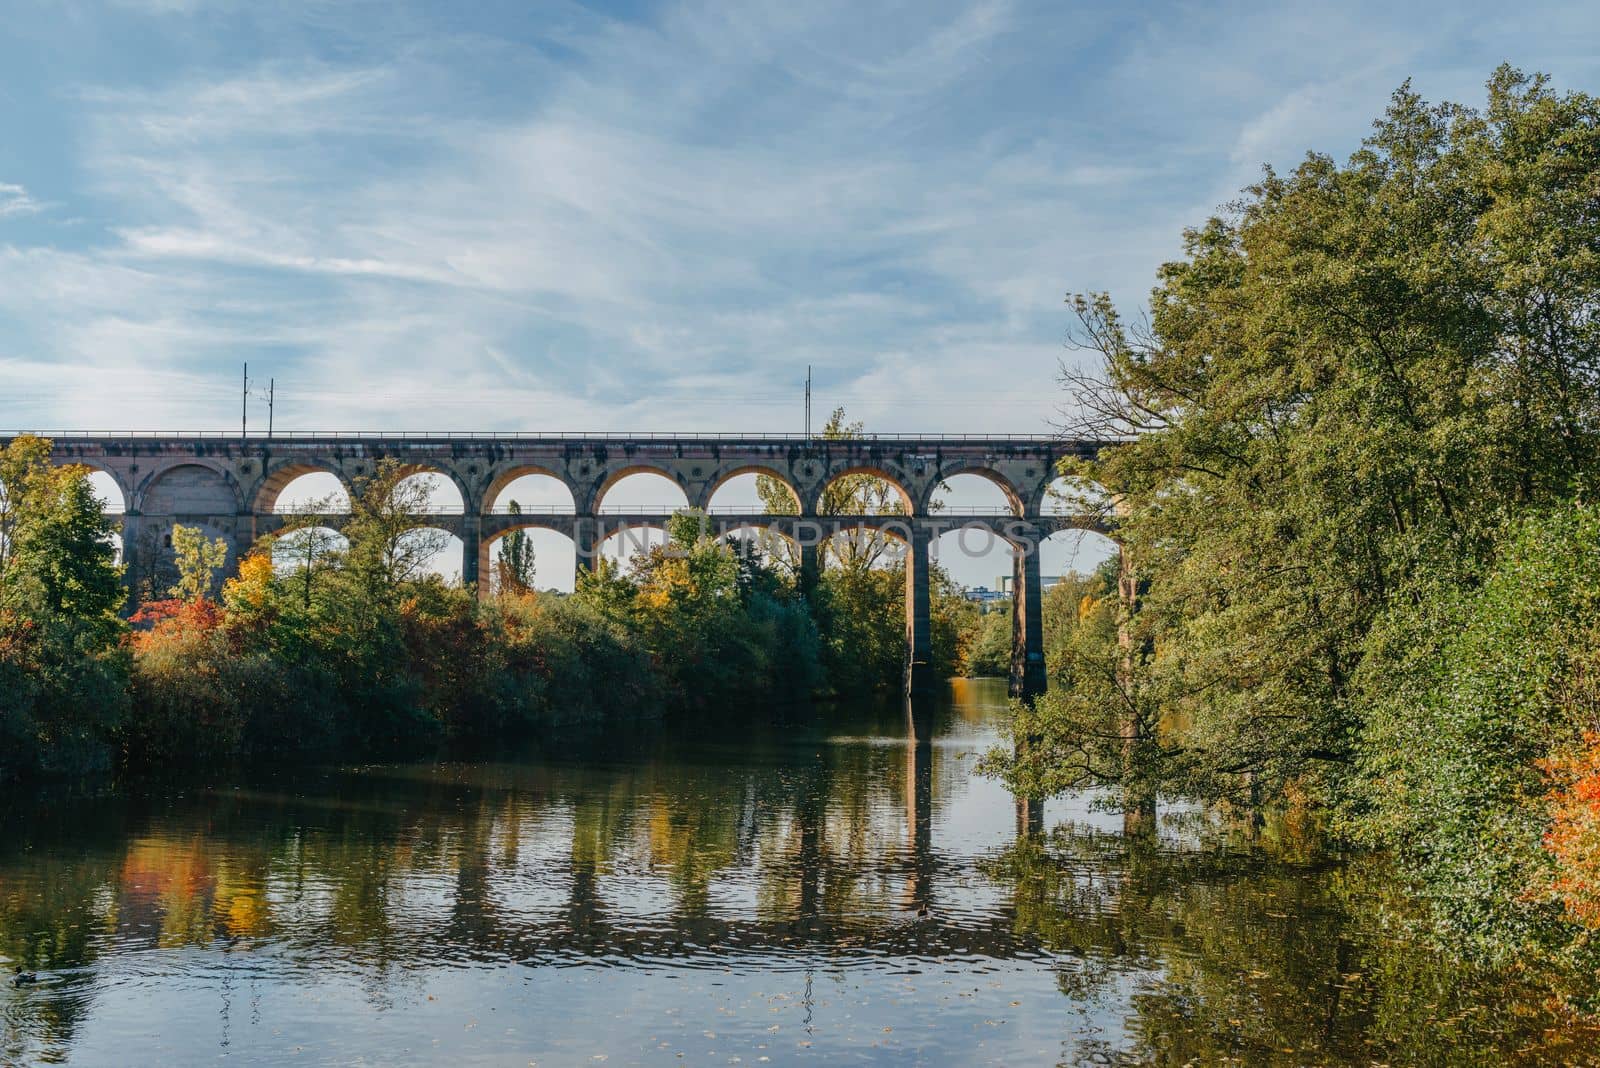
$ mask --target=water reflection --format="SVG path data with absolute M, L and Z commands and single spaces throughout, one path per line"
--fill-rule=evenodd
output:
M 963 683 L 938 709 L 838 709 L 789 724 L 761 716 L 626 739 L 569 740 L 507 760 L 357 767 L 261 781 L 248 787 L 49 805 L 13 798 L 0 851 L 0 953 L 42 973 L 38 985 L 3 989 L 3 1061 L 153 1062 L 235 1059 L 501 1059 L 728 1062 L 818 1055 L 863 1061 L 1253 1063 L 1571 1063 L 1587 1056 L 1596 1035 L 1553 1016 L 1534 991 L 1451 967 L 1398 934 L 1393 886 L 1379 864 L 1322 855 L 1302 827 L 1277 824 L 1253 840 L 1234 840 L 1184 816 L 1131 836 L 1077 802 L 1025 809 L 969 771 L 1004 704 L 1003 688 Z

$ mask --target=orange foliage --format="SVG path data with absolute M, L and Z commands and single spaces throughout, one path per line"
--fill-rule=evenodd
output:
M 1588 927 L 1600 929 L 1600 733 L 1586 732 L 1582 749 L 1574 754 L 1539 762 L 1541 768 L 1554 784 L 1547 796 L 1551 822 L 1543 840 L 1544 848 L 1553 855 L 1557 871 L 1548 889 L 1564 906 L 1569 918 Z
M 38 624 L 34 621 L 7 610 L 0 610 L 0 660 L 8 657 L 20 659 L 21 655 L 28 650 L 37 636 L 39 629 Z
M 153 639 L 191 632 L 208 632 L 225 624 L 225 614 L 221 606 L 206 598 L 197 598 L 189 601 L 176 599 L 145 602 L 130 619 L 131 623 L 150 625 L 149 632 L 132 635 L 136 649 Z

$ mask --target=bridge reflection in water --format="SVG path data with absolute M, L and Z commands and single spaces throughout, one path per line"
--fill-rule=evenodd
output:
M 0 991 L 0 1061 L 177 1062 L 208 1060 L 229 1049 L 247 1060 L 345 1060 L 381 1048 L 390 1060 L 649 1060 L 666 1040 L 692 1063 L 814 1050 L 843 1058 L 882 1042 L 927 1060 L 990 1063 L 1241 1059 L 1247 1063 L 1418 1063 L 1446 1043 L 1558 1062 L 1594 1033 L 1555 1026 L 1538 996 L 1502 978 L 1478 976 L 1398 937 L 1382 916 L 1399 906 L 1387 871 L 1321 853 L 1302 827 L 1286 822 L 1248 843 L 1175 824 L 1134 838 L 1082 799 L 1052 804 L 1053 835 L 1015 837 L 1013 802 L 997 784 L 972 776 L 973 759 L 997 740 L 1005 682 L 960 683 L 938 707 L 827 709 L 789 721 L 762 715 L 535 749 L 517 758 L 347 768 L 183 795 L 111 795 L 72 805 L 8 800 L 0 856 L 0 953 L 44 974 L 38 987 Z

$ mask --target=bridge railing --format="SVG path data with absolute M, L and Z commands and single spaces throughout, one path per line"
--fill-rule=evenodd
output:
M 681 504 L 643 504 L 639 505 L 601 505 L 593 514 L 606 516 L 625 515 L 671 515 L 681 511 L 692 511 L 689 506 Z M 962 516 L 1016 516 L 1012 509 L 1002 506 L 979 506 L 975 507 L 948 507 L 926 515 L 933 516 L 947 515 Z M 775 514 L 765 512 L 761 507 L 743 507 L 731 505 L 715 505 L 705 510 L 706 514 L 714 516 L 749 516 Z M 520 514 L 535 515 L 576 514 L 572 505 L 534 505 L 520 507 Z M 516 514 L 507 506 L 497 506 L 482 513 L 499 516 Z M 443 513 L 449 509 L 437 509 Z
M 243 441 L 249 444 L 268 444 L 279 442 L 377 440 L 381 441 L 524 440 L 629 442 L 634 441 L 720 441 L 801 443 L 834 440 L 871 441 L 996 442 L 1042 444 L 1066 444 L 1060 436 L 998 433 L 966 434 L 895 432 L 868 433 L 852 439 L 828 439 L 804 433 L 676 432 L 473 431 L 276 431 L 270 436 L 262 434 L 241 435 L 235 431 L 199 431 L 21 430 L 0 432 L 0 437 L 13 437 L 23 434 L 65 440 L 174 440 Z

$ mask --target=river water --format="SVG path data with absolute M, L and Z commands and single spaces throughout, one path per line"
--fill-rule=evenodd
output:
M 0 954 L 38 971 L 37 983 L 0 987 L 0 1062 L 103 1065 L 240 1063 L 657 1064 L 1590 1064 L 1600 1036 L 1559 1019 L 1537 991 L 1451 964 L 1405 935 L 1404 906 L 1380 861 L 1331 857 L 1292 819 L 1242 837 L 1210 827 L 1196 813 L 1164 812 L 1153 831 L 1124 835 L 1122 820 L 1078 797 L 1046 806 L 1044 834 L 1019 837 L 1012 798 L 971 770 L 1004 713 L 1003 683 L 955 682 L 918 744 L 902 708 L 826 709 L 779 720 L 766 715 L 544 743 L 487 761 L 389 764 L 278 772 L 241 787 L 114 792 L 89 799 L 9 798 L 0 848 Z

